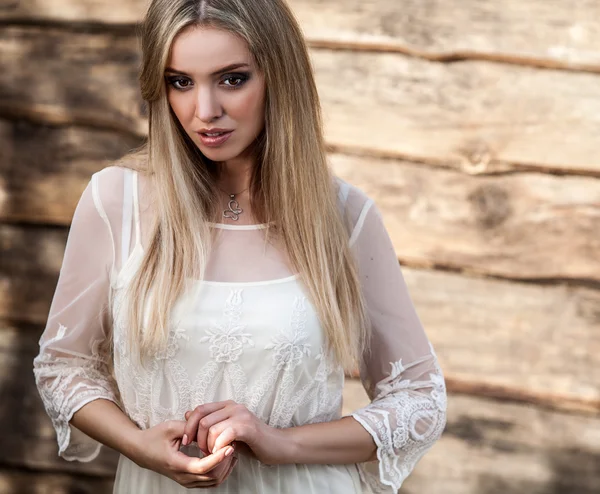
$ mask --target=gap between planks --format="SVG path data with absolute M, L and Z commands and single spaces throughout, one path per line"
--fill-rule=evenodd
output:
M 546 175 L 565 176 L 575 176 L 600 178 L 600 171 L 582 168 L 559 168 L 533 163 L 504 162 L 497 160 L 492 160 L 480 163 L 474 162 L 465 157 L 461 158 L 451 157 L 444 159 L 411 155 L 404 153 L 384 150 L 363 146 L 355 146 L 326 142 L 326 147 L 328 152 L 352 156 L 370 157 L 385 160 L 402 160 L 438 169 L 459 171 L 472 176 L 490 176 L 513 175 L 519 173 L 538 173 Z
M 467 380 L 455 377 L 450 374 L 445 374 L 445 380 L 448 393 L 515 403 L 530 405 L 537 407 L 570 414 L 596 417 L 600 417 L 600 399 L 595 399 L 539 392 L 487 382 Z M 346 378 L 359 379 L 358 371 L 346 375 Z
M 386 53 L 399 53 L 412 57 L 440 63 L 452 63 L 462 61 L 484 61 L 509 65 L 523 66 L 542 69 L 600 74 L 600 65 L 596 64 L 574 63 L 568 63 L 552 60 L 513 54 L 495 54 L 465 50 L 442 53 L 435 53 L 398 43 L 393 43 L 371 40 L 354 41 L 310 38 L 306 41 L 311 48 L 347 51 L 356 51 Z

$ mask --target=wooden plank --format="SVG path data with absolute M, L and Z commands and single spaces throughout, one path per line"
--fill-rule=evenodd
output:
M 600 53 L 596 48 L 600 43 L 600 31 L 594 21 L 600 14 L 600 6 L 592 0 L 580 1 L 574 4 L 563 2 L 504 0 L 500 2 L 473 0 L 465 0 L 460 2 L 407 0 L 400 6 L 391 0 L 374 0 L 367 2 L 360 0 L 290 0 L 290 4 L 311 46 L 326 46 L 397 51 L 437 60 L 453 60 L 463 58 L 490 58 L 515 63 L 525 63 L 585 70 L 600 70 Z M 141 20 L 146 8 L 147 0 L 110 1 L 102 0 L 63 0 L 40 3 L 34 0 L 22 0 L 0 7 L 0 23 L 91 23 L 105 25 L 107 29 L 134 24 Z M 535 19 L 535 29 L 531 30 L 531 19 Z
M 433 0 L 425 2 L 421 0 L 408 0 L 401 3 L 388 0 L 374 0 L 367 2 L 356 0 L 340 2 L 333 0 L 290 0 L 291 5 L 312 45 L 398 51 L 434 60 L 453 60 L 465 58 L 477 58 L 501 60 L 511 63 L 524 63 L 550 67 L 561 67 L 579 70 L 600 70 L 600 52 L 597 48 L 600 38 L 600 31 L 595 20 L 600 14 L 600 7 L 597 2 L 590 0 L 575 3 L 561 2 L 506 0 L 500 2 L 475 0 L 455 1 Z M 535 18 L 535 29 L 531 28 L 531 20 Z
M 138 22 L 143 17 L 149 0 L 128 0 L 124 1 L 114 0 L 55 0 L 51 2 L 39 2 L 35 0 L 20 0 L 16 1 L 6 0 L 0 7 L 0 20 L 6 23 L 41 23 L 45 22 L 68 23 L 90 23 L 111 25 L 129 25 Z
M 71 462 L 59 458 L 55 433 L 50 420 L 45 411 L 34 381 L 32 363 L 39 350 L 38 342 L 41 331 L 39 325 L 11 324 L 5 321 L 0 321 L 0 394 L 2 398 L 0 409 L 0 422 L 3 432 L 0 436 L 0 466 L 58 472 L 65 472 L 110 478 L 114 475 L 118 457 L 116 452 L 108 448 L 102 448 L 100 455 L 95 461 L 87 463 Z
M 2 248 L 2 255 L 0 259 L 0 317 L 14 320 L 41 323 L 47 318 L 50 305 L 62 263 L 68 232 L 67 228 L 38 228 L 4 225 L 0 225 L 0 244 Z
M 112 494 L 113 484 L 113 479 L 106 479 L 57 473 L 48 473 L 25 470 L 7 469 L 0 469 L 0 494 Z
M 312 50 L 312 58 L 325 116 L 327 142 L 332 148 L 374 155 L 404 158 L 443 167 L 449 166 L 474 174 L 513 170 L 530 170 L 600 175 L 600 154 L 595 143 L 595 137 L 600 130 L 600 123 L 595 116 L 600 109 L 600 101 L 595 94 L 599 90 L 596 75 L 544 70 L 479 61 L 471 61 L 443 64 L 408 57 L 398 54 L 381 54 Z
M 534 407 L 450 394 L 449 398 L 447 427 L 442 437 L 419 463 L 400 491 L 407 494 L 523 494 L 554 494 L 559 493 L 595 494 L 600 483 L 600 418 L 582 417 L 543 410 Z M 358 381 L 346 381 L 343 414 L 347 414 L 369 403 Z
M 486 173 L 517 169 L 596 175 L 600 177 L 600 153 L 594 141 L 600 132 L 600 86 L 593 74 L 536 69 L 479 61 L 442 64 L 391 53 L 375 54 L 314 49 L 311 53 L 326 119 L 327 141 L 331 148 L 384 156 L 403 157 L 438 166 L 458 168 L 469 173 Z M 6 67 L 0 76 L 0 116 L 19 117 L 45 122 L 92 125 L 141 136 L 146 132 L 145 112 L 137 90 L 138 46 L 133 36 L 68 32 L 52 29 L 9 27 L 0 32 L 0 55 Z M 18 84 L 19 80 L 28 80 L 28 85 Z
M 335 173 L 363 190 L 374 199 L 382 212 L 401 261 L 411 266 L 436 267 L 522 280 L 592 280 L 600 283 L 600 239 L 597 234 L 600 229 L 600 180 L 586 177 L 561 177 L 528 173 L 499 176 L 470 176 L 443 169 L 430 170 L 409 162 L 331 154 L 329 160 Z
M 133 34 L 104 33 L 96 34 L 66 32 L 58 28 L 22 27 L 6 27 L 0 31 L 0 58 L 3 62 L 3 69 L 0 73 L 0 116 L 15 118 L 19 117 L 54 124 L 70 124 L 75 123 L 118 131 L 135 136 L 143 136 L 147 131 L 144 105 L 139 92 L 137 81 L 139 57 L 136 39 Z M 30 60 L 26 65 L 21 61 L 25 59 Z
M 404 272 L 411 294 L 428 334 L 436 347 L 445 371 L 460 382 L 482 383 L 524 391 L 542 396 L 556 395 L 567 402 L 565 407 L 588 411 L 594 410 L 600 398 L 600 368 L 595 364 L 600 348 L 600 333 L 596 330 L 600 325 L 600 291 L 588 288 L 565 285 L 545 285 L 469 277 L 456 273 L 418 270 L 405 267 Z M 0 285 L 0 317 L 44 324 L 58 277 L 66 240 L 66 230 L 33 228 L 4 225 L 0 227 L 0 238 L 8 246 L 2 259 Z M 401 242 L 397 250 L 404 251 Z
M 600 335 L 597 329 L 600 325 L 600 291 L 565 285 L 538 285 L 496 280 L 472 278 L 453 273 L 430 272 L 404 268 L 403 272 L 413 300 L 428 335 L 436 348 L 442 367 L 449 377 L 465 382 L 482 382 L 537 393 L 556 394 L 565 397 L 590 399 L 590 409 L 600 401 L 600 369 L 597 365 L 597 356 L 600 351 Z
M 24 121 L 0 120 L 0 192 L 0 219 L 4 221 L 48 223 L 68 225 L 80 196 L 93 173 L 103 168 L 130 150 L 141 144 L 141 140 L 118 132 L 78 127 L 54 127 L 34 124 Z

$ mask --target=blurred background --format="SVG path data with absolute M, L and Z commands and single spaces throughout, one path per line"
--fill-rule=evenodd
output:
M 449 393 L 448 425 L 443 437 L 419 464 L 400 492 L 411 494 L 591 494 L 600 492 L 600 80 L 600 2 L 590 0 L 290 0 L 309 43 L 324 112 L 331 165 L 336 173 L 373 197 L 382 211 L 417 309 L 445 372 Z M 91 175 L 142 142 L 148 125 L 136 83 L 139 55 L 135 26 L 145 12 L 146 0 L 0 0 L 0 395 L 0 493 L 111 493 L 117 454 L 105 448 L 98 460 L 84 465 L 58 459 L 54 433 L 34 385 L 32 367 L 59 272 L 73 210 Z M 349 376 L 345 397 L 345 414 L 367 403 L 360 381 Z

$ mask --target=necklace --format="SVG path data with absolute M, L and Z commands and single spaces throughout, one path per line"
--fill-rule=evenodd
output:
M 225 218 L 229 218 L 235 221 L 239 220 L 239 216 L 243 211 L 239 206 L 238 202 L 235 198 L 235 196 L 244 192 L 249 188 L 247 188 L 237 193 L 228 193 L 220 189 L 223 192 L 229 196 L 230 198 L 228 205 L 228 209 L 223 210 L 223 215 Z

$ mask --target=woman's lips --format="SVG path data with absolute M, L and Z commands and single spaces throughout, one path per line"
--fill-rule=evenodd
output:
M 221 145 L 226 142 L 233 132 L 232 130 L 227 132 L 219 133 L 219 136 L 211 136 L 201 133 L 197 133 L 201 140 L 204 145 L 208 147 L 217 147 Z

